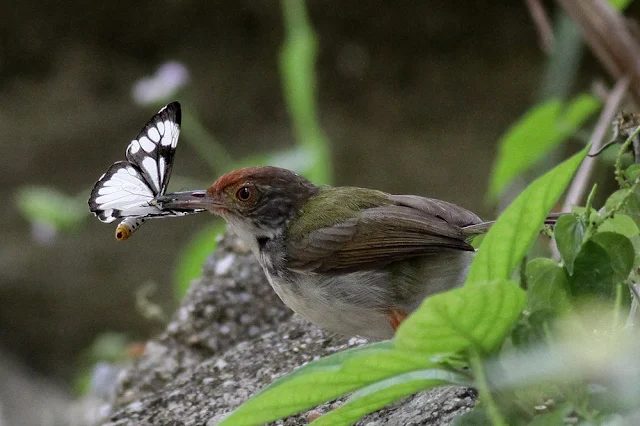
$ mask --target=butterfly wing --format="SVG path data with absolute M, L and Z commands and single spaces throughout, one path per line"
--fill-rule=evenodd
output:
M 141 171 L 135 166 L 125 161 L 121 161 L 112 165 L 94 186 L 89 199 L 89 208 L 101 221 L 109 223 L 119 218 L 130 217 L 145 217 L 163 215 L 163 211 L 150 203 L 155 197 L 155 193 L 145 180 Z
M 113 164 L 94 186 L 89 199 L 89 209 L 102 221 L 108 223 L 121 218 L 144 218 L 178 216 L 182 216 L 199 212 L 203 210 L 162 210 L 153 203 L 156 195 L 145 179 L 143 173 L 134 165 L 124 160 Z M 133 227 L 132 232 L 145 221 L 140 221 Z M 128 221 L 125 225 L 129 226 L 136 221 Z
M 148 121 L 136 138 L 129 145 L 126 152 L 126 156 L 129 162 L 134 165 L 142 172 L 142 176 L 155 195 L 162 195 L 166 191 L 170 177 L 176 148 L 180 131 L 181 115 L 181 108 L 179 102 L 172 102 L 163 108 Z

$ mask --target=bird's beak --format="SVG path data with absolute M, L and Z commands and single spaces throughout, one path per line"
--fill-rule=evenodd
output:
M 160 196 L 155 199 L 156 203 L 163 209 L 172 210 L 192 210 L 203 209 L 211 211 L 217 210 L 224 206 L 220 201 L 210 195 L 204 190 L 197 190 L 193 191 L 188 191 L 171 193 Z

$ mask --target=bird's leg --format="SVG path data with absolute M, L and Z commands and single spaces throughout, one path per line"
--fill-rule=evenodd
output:
M 395 332 L 402 322 L 407 318 L 408 314 L 404 309 L 400 308 L 393 308 L 388 311 L 388 315 L 390 324 L 394 331 Z

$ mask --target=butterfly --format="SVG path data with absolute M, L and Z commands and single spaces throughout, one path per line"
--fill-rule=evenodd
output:
M 90 211 L 96 215 L 102 222 L 109 223 L 123 218 L 116 230 L 116 239 L 124 240 L 130 237 L 147 219 L 154 218 L 182 216 L 197 213 L 204 210 L 162 210 L 155 201 L 157 197 L 165 194 L 169 181 L 180 130 L 181 118 L 181 108 L 179 103 L 175 101 L 165 106 L 147 122 L 135 139 L 131 141 L 126 151 L 127 161 L 116 162 L 102 175 L 92 189 L 88 202 Z

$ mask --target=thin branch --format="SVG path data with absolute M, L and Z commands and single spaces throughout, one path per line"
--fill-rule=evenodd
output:
M 597 152 L 602 145 L 607 130 L 610 126 L 629 86 L 630 80 L 627 76 L 617 81 L 612 91 L 608 97 L 593 133 L 590 142 L 592 151 Z M 577 172 L 570 186 L 561 211 L 565 212 L 570 210 L 571 206 L 579 204 L 587 191 L 590 179 L 596 164 L 596 158 L 592 157 L 587 157 L 582 163 Z
M 540 46 L 544 53 L 548 54 L 553 50 L 555 43 L 555 39 L 552 26 L 548 15 L 543 5 L 540 0 L 526 0 L 525 2 L 531 16 L 533 23 L 535 24 L 540 42 Z

